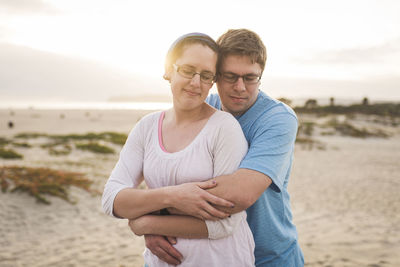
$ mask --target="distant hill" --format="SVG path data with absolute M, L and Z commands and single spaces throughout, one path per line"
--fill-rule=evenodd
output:
M 131 72 L 114 68 L 110 66 L 92 60 L 68 56 L 61 55 L 12 44 L 0 43 L 0 101 L 82 101 L 107 101 L 111 96 L 116 95 L 127 96 L 136 94 L 140 95 L 144 92 L 153 95 L 163 94 L 168 93 L 168 85 L 161 77 L 157 78 L 150 78 Z
M 113 96 L 108 99 L 109 102 L 172 102 L 172 96 L 168 95 L 154 94 L 150 94 L 148 95 L 129 95 Z

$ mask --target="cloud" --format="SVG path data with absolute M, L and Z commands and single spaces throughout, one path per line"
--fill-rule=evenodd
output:
M 166 95 L 168 94 L 167 85 L 161 78 L 157 79 L 150 79 L 127 72 L 120 71 L 93 61 L 74 58 L 32 49 L 30 48 L 2 43 L 0 47 L 0 98 L 2 101 L 7 100 L 49 100 L 86 101 L 107 101 L 111 96 L 122 95 L 141 95 L 145 92 L 156 94 L 162 92 Z
M 59 13 L 60 11 L 51 5 L 46 2 L 42 0 L 1 0 L 0 7 L 0 14 L 4 12 L 4 14 L 22 14 L 39 13 L 43 13 L 50 14 Z
M 1 41 L 1 40 L 5 39 L 8 35 L 9 34 L 9 30 L 5 27 L 2 25 L 0 25 L 0 43 Z
M 149 78 L 118 70 L 98 63 L 98 62 L 54 54 L 11 44 L 0 43 L 0 101 L 106 101 L 112 97 L 121 96 L 126 100 L 128 95 L 135 97 L 128 100 L 139 101 L 143 94 L 162 95 L 169 95 L 169 85 L 161 78 Z M 388 74 L 384 76 L 369 76 L 363 79 L 343 80 L 283 77 L 270 76 L 267 72 L 262 81 L 261 89 L 273 97 L 302 98 L 326 98 L 328 102 L 329 97 L 352 99 L 359 101 L 364 97 L 369 97 L 371 101 L 382 100 L 400 101 L 400 74 Z
M 378 63 L 389 62 L 392 57 L 400 58 L 400 37 L 389 41 L 380 45 L 365 47 L 356 47 L 344 49 L 323 51 L 312 56 L 308 58 L 295 58 L 294 61 L 298 63 L 327 64 L 353 64 Z

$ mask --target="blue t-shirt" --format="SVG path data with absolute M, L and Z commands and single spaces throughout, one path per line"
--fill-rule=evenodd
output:
M 239 168 L 249 169 L 261 172 L 272 179 L 272 183 L 252 206 L 247 209 L 247 219 L 255 240 L 255 258 L 257 267 L 271 266 L 282 267 L 293 267 L 304 266 L 304 258 L 297 241 L 297 231 L 295 226 L 292 222 L 292 214 L 290 204 L 290 199 L 287 189 L 292 163 L 296 136 L 298 124 L 296 115 L 292 109 L 281 102 L 271 98 L 263 92 L 259 91 L 257 99 L 250 109 L 240 116 L 236 117 L 240 124 L 249 145 L 248 153 L 242 161 Z M 207 102 L 216 108 L 221 110 L 221 103 L 218 95 L 214 94 L 207 97 Z

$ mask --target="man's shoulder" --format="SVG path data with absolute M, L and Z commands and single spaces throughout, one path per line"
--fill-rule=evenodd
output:
M 220 99 L 218 94 L 211 94 L 207 97 L 206 101 L 207 103 L 217 109 L 221 109 L 221 104 Z
M 260 107 L 263 112 L 261 113 L 268 115 L 279 113 L 281 113 L 294 116 L 296 117 L 296 115 L 293 109 L 289 106 L 281 101 L 280 101 L 265 94 L 264 92 L 260 91 L 259 95 L 260 95 L 259 99 L 261 103 Z
M 275 120 L 278 116 L 280 120 L 287 118 L 288 119 L 293 119 L 297 121 L 297 117 L 293 109 L 284 103 L 265 94 L 264 92 L 260 91 L 256 103 L 251 107 L 247 113 L 245 118 L 248 120 L 252 120 L 256 123 L 261 124 L 265 123 L 265 121 Z

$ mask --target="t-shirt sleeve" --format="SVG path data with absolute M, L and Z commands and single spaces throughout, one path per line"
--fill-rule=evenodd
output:
M 218 134 L 216 136 L 214 154 L 214 177 L 233 173 L 237 170 L 241 161 L 246 154 L 248 145 L 241 128 L 239 124 L 235 118 L 229 114 L 217 123 L 220 123 Z M 210 239 L 218 239 L 226 237 L 233 233 L 242 220 L 246 220 L 246 211 L 242 211 L 232 215 L 228 218 L 215 221 L 205 220 Z
M 254 170 L 263 173 L 271 178 L 273 183 L 272 182 L 271 188 L 279 193 L 284 186 L 285 177 L 290 166 L 293 155 L 294 144 L 296 137 L 298 124 L 297 119 L 293 114 L 286 112 L 280 112 L 266 118 L 261 117 L 256 120 L 256 129 L 254 133 L 250 138 L 249 150 L 239 167 Z
M 235 118 L 230 114 L 224 112 L 225 116 L 221 116 L 221 120 L 217 123 L 219 124 L 218 131 L 215 137 L 214 147 L 213 151 L 214 173 L 213 177 L 234 173 L 239 167 L 240 163 L 246 154 L 247 153 L 248 145 L 242 130 L 239 124 Z
M 212 106 L 218 110 L 219 110 L 221 109 L 221 105 L 219 97 L 217 94 L 210 94 L 206 99 L 206 103 L 207 103 Z
M 144 139 L 144 122 L 140 121 L 132 130 L 128 136 L 127 140 L 120 153 L 119 159 L 111 173 L 111 174 L 105 186 L 102 197 L 102 206 L 105 213 L 114 217 L 113 210 L 113 204 L 116 196 L 122 189 L 137 187 L 143 179 L 142 170 L 143 172 Z

